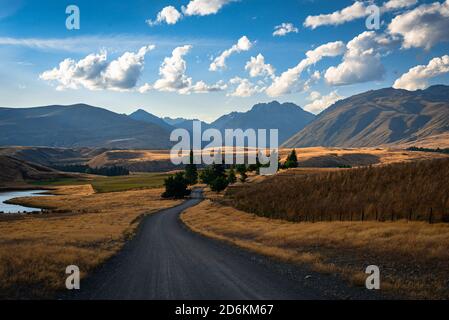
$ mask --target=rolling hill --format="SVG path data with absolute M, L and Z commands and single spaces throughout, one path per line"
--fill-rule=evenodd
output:
M 449 134 L 449 86 L 438 85 L 430 87 L 426 90 L 410 91 L 389 88 L 365 92 L 337 102 L 319 115 L 316 119 L 286 142 L 283 147 L 337 146 L 342 147 L 366 147 L 388 145 L 412 145 L 424 140 L 431 142 L 434 137 L 440 139 L 441 144 L 449 144 L 449 140 L 445 142 L 440 138 Z
M 169 141 L 169 131 L 156 125 L 134 120 L 125 115 L 120 115 L 104 109 L 83 104 L 66 106 L 51 106 L 28 108 L 0 108 L 0 145 L 5 146 L 21 145 L 25 146 L 74 147 L 135 148 L 166 149 L 171 145 Z
M 0 165 L 2 169 L 0 172 L 0 186 L 7 185 L 22 184 L 29 180 L 46 180 L 60 178 L 66 178 L 78 176 L 82 176 L 80 175 L 60 172 L 50 168 L 40 165 L 28 162 L 11 157 L 5 156 L 0 155 Z

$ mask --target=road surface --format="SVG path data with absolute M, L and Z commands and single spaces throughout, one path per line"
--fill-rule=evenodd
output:
M 299 267 L 280 263 L 259 255 L 251 253 L 193 233 L 187 229 L 179 219 L 179 213 L 201 202 L 201 191 L 196 191 L 191 199 L 178 206 L 150 215 L 143 219 L 136 235 L 122 250 L 89 278 L 82 281 L 80 290 L 72 291 L 64 298 L 75 299 L 114 299 L 139 300 L 143 299 L 160 300 L 170 299 L 183 300 L 205 300 L 288 299 L 371 298 L 366 290 L 350 288 L 335 276 L 324 276 Z

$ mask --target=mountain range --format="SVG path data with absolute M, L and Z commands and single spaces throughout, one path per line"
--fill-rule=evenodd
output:
M 0 145 L 67 147 L 94 147 L 117 148 L 138 148 L 165 149 L 170 147 L 169 136 L 171 132 L 167 129 L 156 125 L 134 120 L 125 115 L 121 115 L 104 109 L 83 104 L 64 106 L 59 105 L 28 108 L 0 108 Z
M 424 90 L 410 91 L 388 88 L 366 92 L 338 101 L 316 117 L 293 103 L 280 103 L 276 101 L 257 104 L 247 112 L 233 112 L 223 116 L 211 123 L 202 122 L 202 129 L 215 128 L 221 131 L 228 129 L 279 129 L 279 142 L 285 147 L 331 146 L 336 147 L 367 147 L 395 145 L 413 145 L 422 142 L 428 144 L 436 141 L 447 145 L 449 141 L 449 86 L 437 85 Z M 118 114 L 108 110 L 83 104 L 66 106 L 59 105 L 28 108 L 0 108 L 0 146 L 39 146 L 73 148 L 88 147 L 114 149 L 146 149 L 161 150 L 170 148 L 172 144 L 169 140 L 170 132 L 177 127 L 191 130 L 193 120 L 183 119 L 161 118 L 141 109 L 129 115 Z
M 279 141 L 282 143 L 303 128 L 316 117 L 293 103 L 280 103 L 274 100 L 273 102 L 256 104 L 248 112 L 234 112 L 222 116 L 212 123 L 201 122 L 203 129 L 213 128 L 224 132 L 225 129 L 240 129 L 244 130 L 251 129 L 279 129 Z M 139 110 L 129 115 L 133 119 L 159 125 L 162 121 L 174 128 L 183 128 L 188 130 L 192 130 L 192 123 L 199 120 L 192 120 L 180 118 L 175 119 L 169 118 L 160 118 L 139 108 Z
M 333 146 L 346 147 L 369 147 L 398 144 L 413 144 L 425 139 L 430 140 L 434 137 L 440 137 L 449 133 L 449 86 L 437 85 L 424 90 L 411 91 L 389 88 L 366 92 L 339 101 L 324 111 L 312 122 L 302 130 L 288 140 L 283 146 L 287 147 Z

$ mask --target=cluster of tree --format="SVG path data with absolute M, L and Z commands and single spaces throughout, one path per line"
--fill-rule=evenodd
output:
M 201 173 L 200 176 L 201 181 L 206 184 L 209 185 L 212 191 L 219 192 L 227 188 L 227 187 L 231 182 L 231 180 L 235 180 L 235 173 L 228 175 L 226 173 L 226 169 L 224 164 L 212 164 L 204 169 Z M 233 171 L 235 170 L 231 169 L 233 173 Z
M 197 167 L 194 163 L 194 155 L 192 150 L 190 153 L 190 162 L 185 168 L 184 172 L 179 172 L 174 175 L 169 177 L 164 181 L 165 191 L 162 195 L 162 197 L 167 198 L 173 198 L 180 199 L 190 194 L 190 190 L 187 189 L 191 185 L 195 185 L 198 181 L 198 172 Z
M 449 148 L 443 148 L 445 149 L 438 148 L 434 149 L 430 148 L 412 147 L 411 147 L 406 150 L 410 151 L 414 151 L 429 152 L 440 153 L 449 154 Z
M 184 172 L 179 172 L 174 175 L 169 177 L 164 181 L 165 191 L 162 195 L 162 197 L 167 198 L 172 198 L 181 199 L 190 194 L 190 191 L 188 190 L 189 182 L 186 178 Z
M 259 173 L 260 168 L 264 166 L 260 162 L 258 157 L 256 157 L 256 163 L 247 165 L 245 164 L 241 164 L 234 166 L 227 167 L 223 164 L 217 164 L 215 163 L 203 169 L 199 175 L 198 169 L 194 162 L 194 154 L 192 150 L 190 153 L 190 163 L 185 168 L 184 172 L 181 172 L 165 180 L 165 186 L 166 190 L 163 195 L 163 197 L 170 198 L 182 198 L 189 194 L 188 190 L 188 186 L 195 185 L 199 179 L 210 187 L 212 191 L 220 192 L 227 188 L 229 185 L 237 182 L 237 174 L 241 182 L 245 182 L 248 177 L 248 172 L 254 172 Z M 294 149 L 284 164 L 279 166 L 281 168 L 293 168 L 298 166 L 296 151 Z M 264 165 L 268 167 L 270 164 Z
M 294 148 L 289 155 L 284 163 L 285 164 L 279 164 L 279 168 L 282 169 L 298 168 L 298 160 L 297 156 L 296 151 Z
M 53 166 L 54 169 L 65 172 L 80 173 L 93 174 L 97 175 L 110 176 L 125 176 L 131 174 L 127 168 L 119 166 L 109 166 L 105 167 L 93 168 L 87 165 L 62 165 L 60 166 Z

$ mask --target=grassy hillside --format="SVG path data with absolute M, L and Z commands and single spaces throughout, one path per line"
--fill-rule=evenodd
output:
M 0 186 L 9 186 L 23 184 L 27 181 L 34 181 L 50 179 L 59 179 L 81 176 L 77 174 L 63 173 L 41 165 L 24 161 L 7 156 L 0 156 Z
M 369 91 L 339 101 L 324 111 L 312 122 L 302 130 L 288 140 L 283 146 L 288 147 L 331 146 L 348 147 L 365 147 L 398 144 L 417 143 L 425 139 L 427 144 L 432 143 L 433 137 L 440 143 L 445 143 L 439 147 L 446 147 L 448 140 L 441 135 L 447 135 L 449 128 L 449 86 L 438 85 L 430 87 L 425 90 L 409 91 L 390 88 Z
M 260 183 L 248 185 L 228 194 L 237 208 L 245 211 L 272 218 L 279 218 L 294 221 L 376 220 L 383 221 L 403 219 L 430 221 L 449 221 L 449 158 L 407 163 L 401 163 L 384 166 L 369 167 L 316 174 L 294 175 L 278 175 L 265 180 Z

